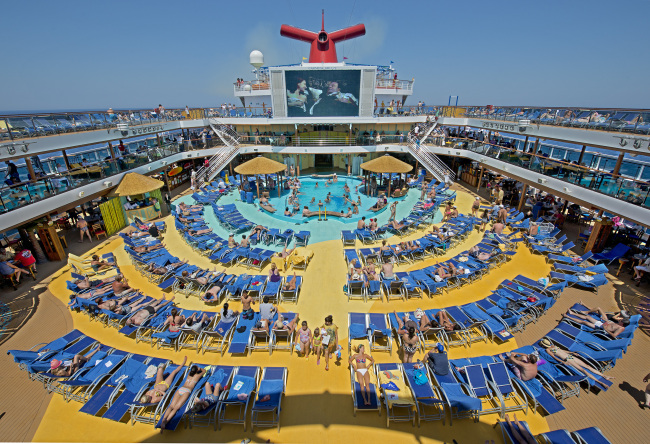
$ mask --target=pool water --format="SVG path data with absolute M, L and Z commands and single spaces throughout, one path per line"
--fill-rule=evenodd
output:
M 300 209 L 299 213 L 292 216 L 291 220 L 296 222 L 308 218 L 303 218 L 302 213 L 304 206 L 308 207 L 310 211 L 319 211 L 318 202 L 322 202 L 321 210 L 326 210 L 330 212 L 340 212 L 347 213 L 348 209 L 354 207 L 342 197 L 347 193 L 344 188 L 346 183 L 350 190 L 350 199 L 357 203 L 360 198 L 359 214 L 353 214 L 352 219 L 358 219 L 364 216 L 369 217 L 377 213 L 367 210 L 376 204 L 377 198 L 372 198 L 358 192 L 362 184 L 360 179 L 345 177 L 339 177 L 337 182 L 328 184 L 324 178 L 301 178 L 300 192 L 298 196 Z M 285 218 L 284 213 L 285 208 L 293 209 L 293 205 L 288 204 L 288 199 L 291 194 L 291 190 L 284 190 L 281 196 L 277 197 L 277 191 L 272 192 L 269 201 L 278 211 L 271 216 Z M 330 193 L 329 202 L 325 201 Z

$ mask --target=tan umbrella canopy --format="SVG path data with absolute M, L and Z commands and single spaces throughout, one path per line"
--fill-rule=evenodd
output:
M 234 172 L 244 175 L 262 175 L 278 173 L 285 170 L 285 164 L 278 162 L 260 155 L 236 167 Z M 258 199 L 260 195 L 259 188 L 259 182 L 256 181 L 257 185 Z M 280 195 L 280 184 L 278 184 L 278 195 Z
M 413 168 L 413 166 L 402 161 L 388 154 L 384 155 L 359 165 L 363 170 L 378 173 L 405 173 L 410 172 Z M 389 179 L 388 197 L 390 197 L 390 191 L 391 180 Z
M 128 196 L 142 194 L 162 188 L 164 186 L 164 182 L 147 176 L 132 172 L 125 174 L 114 192 L 116 195 L 123 196 Z

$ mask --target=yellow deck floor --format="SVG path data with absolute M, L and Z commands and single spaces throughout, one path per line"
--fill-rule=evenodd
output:
M 481 280 L 432 299 L 366 303 L 359 301 L 348 302 L 342 290 L 345 280 L 346 267 L 340 240 L 335 240 L 309 245 L 315 256 L 306 271 L 297 273 L 305 276 L 298 304 L 282 304 L 281 311 L 299 312 L 301 320 L 308 321 L 310 328 L 321 325 L 326 315 L 333 315 L 344 351 L 342 361 L 334 364 L 327 373 L 322 362 L 318 367 L 312 355 L 308 360 L 281 350 L 272 354 L 260 351 L 244 357 L 209 353 L 200 356 L 192 350 L 179 353 L 157 349 L 123 336 L 116 329 L 103 327 L 82 314 L 73 313 L 74 327 L 110 346 L 126 351 L 168 358 L 177 363 L 187 354 L 188 360 L 209 364 L 284 366 L 288 368 L 287 388 L 281 415 L 281 429 L 243 430 L 241 425 L 224 425 L 221 431 L 214 432 L 212 428 L 184 429 L 182 422 L 176 432 L 161 435 L 150 425 L 118 423 L 77 412 L 82 405 L 73 401 L 66 404 L 60 395 L 53 398 L 34 437 L 35 441 L 192 441 L 233 442 L 248 437 L 254 442 L 308 442 L 327 443 L 353 441 L 402 443 L 437 442 L 482 443 L 489 438 L 501 443 L 499 428 L 493 428 L 498 415 L 483 415 L 478 423 L 467 420 L 455 420 L 453 426 L 439 422 L 422 423 L 420 428 L 403 423 L 391 423 L 387 429 L 385 411 L 379 416 L 374 412 L 361 412 L 353 416 L 350 376 L 347 360 L 347 312 L 386 312 L 446 307 L 483 299 L 503 280 L 521 273 L 535 279 L 548 275 L 549 267 L 541 256 L 532 254 L 521 244 L 514 259 L 501 267 L 491 271 Z M 133 287 L 155 297 L 162 297 L 162 291 L 142 277 L 131 264 L 119 238 L 107 241 L 99 253 L 113 252 L 123 273 Z M 212 262 L 192 250 L 174 229 L 173 220 L 169 217 L 164 242 L 171 253 L 198 266 L 213 268 Z M 448 352 L 450 359 L 503 352 L 519 346 L 514 339 L 505 344 L 475 343 L 471 348 L 455 347 Z M 479 242 L 483 234 L 474 231 L 461 245 L 447 252 L 447 256 L 397 267 L 398 271 L 418 269 L 452 256 Z M 65 281 L 71 277 L 67 271 L 50 283 L 49 290 L 64 302 L 69 300 Z M 540 414 L 533 414 L 529 411 L 528 415 L 518 414 L 518 418 L 525 418 L 534 433 L 548 431 L 547 421 Z M 178 306 L 191 309 L 207 309 L 199 299 L 181 296 L 176 299 Z M 459 191 L 456 205 L 461 213 L 469 213 L 473 195 Z M 396 344 L 393 340 L 393 353 L 373 352 L 376 362 L 399 362 Z M 227 271 L 238 274 L 251 271 L 235 265 Z M 409 240 L 422 237 L 424 229 L 403 239 Z M 232 309 L 241 309 L 240 303 L 231 303 Z M 207 310 L 217 311 L 220 306 Z

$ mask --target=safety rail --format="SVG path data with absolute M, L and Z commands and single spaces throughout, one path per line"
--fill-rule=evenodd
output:
M 409 151 L 438 181 L 443 182 L 447 179 L 452 181 L 456 178 L 453 171 L 433 153 L 424 149 L 424 142 L 434 130 L 437 125 L 437 121 L 429 121 L 418 125 L 419 130 L 417 137 L 413 129 L 408 136 L 408 145 Z

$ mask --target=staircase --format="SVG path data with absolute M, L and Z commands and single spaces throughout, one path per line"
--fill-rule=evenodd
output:
M 209 123 L 211 128 L 214 132 L 225 145 L 219 148 L 216 154 L 209 159 L 208 164 L 203 166 L 197 171 L 196 178 L 196 183 L 201 185 L 212 180 L 238 153 L 240 148 L 239 141 L 240 136 L 233 129 L 226 125 L 219 123 L 218 119 L 210 119 Z
M 408 135 L 408 146 L 410 154 L 414 156 L 439 182 L 444 182 L 447 175 L 452 182 L 456 177 L 453 171 L 433 153 L 426 149 L 424 142 L 431 133 L 437 127 L 437 121 L 419 124 L 419 135 L 416 137 L 412 130 Z

